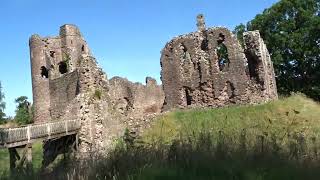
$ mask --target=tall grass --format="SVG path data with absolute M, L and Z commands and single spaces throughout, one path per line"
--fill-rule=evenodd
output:
M 40 142 L 36 142 L 38 143 L 34 143 L 32 147 L 32 162 L 33 170 L 36 172 L 40 171 L 42 163 L 42 143 Z M 0 172 L 1 178 L 2 177 L 10 175 L 10 171 L 9 173 L 10 167 L 10 162 L 8 149 L 0 149 Z M 23 149 L 18 149 L 19 156 L 20 155 L 21 155 L 23 151 Z
M 36 174 L 31 179 L 73 179 L 86 180 L 97 179 L 128 180 L 142 180 L 179 179 L 187 180 L 195 179 L 199 180 L 214 179 L 274 180 L 293 179 L 320 179 L 319 135 L 320 125 L 320 105 L 300 94 L 291 96 L 291 97 L 261 105 L 251 106 L 232 107 L 219 109 L 203 109 L 181 110 L 168 113 L 158 118 L 153 126 L 134 142 L 125 142 L 128 136 L 119 141 L 118 146 L 106 157 L 94 156 L 84 160 L 74 159 L 61 163 L 50 173 L 44 175 Z

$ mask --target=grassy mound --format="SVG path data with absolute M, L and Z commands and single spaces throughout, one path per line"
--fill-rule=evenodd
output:
M 300 142 L 311 148 L 312 145 L 319 144 L 320 138 L 320 104 L 317 103 L 300 94 L 295 94 L 288 98 L 283 99 L 259 105 L 239 106 L 217 109 L 201 109 L 183 110 L 171 112 L 159 118 L 159 119 L 153 127 L 142 136 L 144 141 L 151 144 L 155 142 L 163 144 L 170 144 L 177 139 L 183 139 L 196 140 L 205 134 L 212 136 L 212 140 L 217 142 L 221 138 L 227 138 L 229 143 L 233 143 L 237 144 L 241 143 L 247 147 L 251 147 L 258 143 L 272 141 L 282 147 L 287 146 L 294 141 Z
M 142 139 L 147 147 L 166 152 L 156 158 L 149 167 L 132 174 L 133 179 L 158 179 L 162 177 L 166 179 L 300 179 L 304 178 L 311 179 L 320 179 L 319 171 L 320 123 L 320 105 L 301 94 L 295 94 L 290 97 L 260 105 L 241 106 L 216 109 L 203 109 L 181 110 L 168 113 L 159 118 L 155 125 L 143 135 Z M 157 158 L 162 158 L 162 162 L 157 164 Z
M 139 180 L 158 180 L 162 179 L 171 180 L 190 180 L 197 179 L 201 180 L 214 179 L 242 179 L 247 180 L 268 179 L 272 180 L 281 179 L 320 179 L 320 158 L 319 154 L 320 140 L 320 105 L 300 94 L 295 94 L 290 97 L 260 105 L 253 106 L 239 106 L 217 109 L 202 109 L 180 110 L 167 113 L 157 118 L 153 126 L 132 144 L 130 134 L 126 134 L 123 140 L 119 141 L 117 148 L 106 157 L 94 157 L 81 161 L 73 160 L 69 163 L 65 163 L 50 174 L 46 175 L 46 179 L 106 179 L 118 180 L 122 179 Z

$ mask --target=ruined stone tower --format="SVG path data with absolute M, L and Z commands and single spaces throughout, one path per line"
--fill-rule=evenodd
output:
M 258 31 L 248 32 L 244 34 L 244 50 L 240 45 L 238 41 L 235 37 L 228 29 L 220 27 L 206 29 L 203 15 L 199 15 L 197 18 L 198 31 L 186 35 L 182 35 L 171 40 L 162 51 L 161 62 L 162 71 L 161 72 L 161 77 L 165 94 L 164 110 L 179 107 L 181 108 L 190 106 L 203 107 L 207 106 L 216 107 L 226 106 L 232 104 L 244 104 L 264 102 L 273 99 L 277 99 L 277 92 L 273 66 L 267 49 Z
M 59 119 L 63 110 L 71 100 L 75 97 L 79 90 L 78 84 L 78 74 L 76 73 L 76 69 L 80 62 L 81 56 L 85 54 L 90 55 L 86 42 L 82 37 L 78 28 L 73 25 L 65 25 L 60 28 L 60 35 L 57 37 L 48 37 L 42 38 L 38 35 L 34 35 L 31 37 L 29 42 L 30 48 L 32 74 L 33 99 L 34 105 L 34 122 L 36 123 L 46 121 L 53 119 Z
M 33 35 L 30 39 L 30 50 L 32 74 L 33 97 L 34 107 L 34 122 L 38 123 L 62 120 L 78 120 L 81 124 L 81 128 L 78 133 L 79 137 L 79 148 L 81 152 L 99 151 L 104 152 L 105 149 L 110 147 L 114 139 L 119 138 L 124 132 L 125 128 L 136 130 L 144 129 L 147 125 L 145 116 L 153 115 L 161 112 L 164 99 L 164 94 L 160 85 L 152 78 L 146 78 L 146 85 L 139 83 L 133 83 L 124 78 L 116 77 L 108 80 L 106 75 L 98 65 L 96 60 L 91 54 L 87 44 L 77 27 L 73 25 L 63 25 L 60 29 L 59 36 L 42 38 L 38 35 Z M 49 152 L 51 146 L 47 145 L 44 152 Z

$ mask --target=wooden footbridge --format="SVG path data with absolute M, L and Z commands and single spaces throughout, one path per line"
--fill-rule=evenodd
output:
M 23 161 L 18 164 L 23 164 L 26 159 L 28 165 L 32 160 L 32 144 L 36 141 L 42 140 L 43 142 L 59 139 L 68 136 L 77 134 L 81 126 L 80 120 L 67 120 L 65 121 L 48 122 L 41 124 L 32 124 L 27 126 L 14 128 L 10 128 L 0 129 L 0 148 L 8 148 L 10 157 L 10 167 L 11 169 L 16 167 L 16 161 L 18 160 Z M 20 157 L 16 149 L 18 148 L 25 148 L 25 150 L 22 157 Z M 76 144 L 78 143 L 78 139 L 76 135 L 76 137 Z

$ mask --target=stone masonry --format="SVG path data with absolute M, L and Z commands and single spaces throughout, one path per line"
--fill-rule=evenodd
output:
M 164 98 L 162 87 L 158 85 L 155 80 L 151 78 L 147 78 L 146 85 L 131 82 L 123 78 L 115 77 L 109 81 L 106 75 L 98 65 L 95 59 L 91 54 L 87 44 L 76 26 L 72 25 L 63 25 L 60 29 L 60 34 L 56 37 L 48 37 L 42 38 L 38 35 L 32 35 L 30 39 L 30 49 L 32 76 L 34 110 L 34 122 L 37 123 L 61 120 L 67 120 L 76 119 L 81 121 L 81 128 L 79 134 L 79 150 L 84 153 L 88 152 L 97 151 L 105 152 L 105 148 L 110 148 L 114 140 L 120 137 L 124 132 L 126 127 L 130 128 L 129 122 L 132 118 L 143 119 L 151 114 L 160 113 Z M 45 145 L 44 154 L 56 154 L 49 149 L 55 149 L 46 143 Z
M 221 27 L 207 29 L 205 23 L 203 15 L 198 15 L 197 20 L 198 31 L 177 37 L 169 42 L 162 51 L 161 60 L 161 77 L 163 85 L 158 85 L 155 79 L 146 77 L 146 85 L 139 83 L 132 83 L 125 78 L 115 77 L 109 80 L 92 55 L 86 42 L 77 27 L 73 25 L 62 25 L 59 36 L 42 38 L 38 35 L 32 35 L 30 39 L 30 52 L 34 109 L 34 122 L 37 123 L 61 120 L 70 120 L 75 119 L 81 121 L 81 128 L 79 132 L 79 150 L 84 153 L 95 151 L 105 152 L 106 148 L 112 147 L 113 141 L 123 135 L 126 128 L 136 132 L 140 132 L 150 125 L 150 119 L 162 112 L 173 108 L 198 107 L 220 107 L 235 104 L 247 104 L 264 102 L 277 98 L 277 92 L 273 67 L 268 51 L 258 31 L 244 33 L 244 50 L 230 31 Z M 57 154 L 49 150 L 54 148 L 49 144 L 57 144 L 52 142 L 44 144 L 44 155 Z
M 168 110 L 172 108 L 197 107 L 218 107 L 227 106 L 233 104 L 248 104 L 264 102 L 277 98 L 277 92 L 273 66 L 267 49 L 258 31 L 248 32 L 244 34 L 244 50 L 234 35 L 227 29 L 222 27 L 212 28 L 206 28 L 203 15 L 199 15 L 197 18 L 198 31 L 185 35 L 178 36 L 165 45 L 162 51 L 161 60 L 161 77 L 165 96 L 165 100 L 163 110 Z

